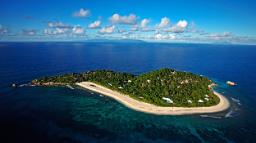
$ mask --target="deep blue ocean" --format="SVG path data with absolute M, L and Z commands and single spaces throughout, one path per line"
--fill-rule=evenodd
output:
M 210 142 L 219 143 L 234 142 L 238 143 L 247 142 L 255 142 L 256 132 L 256 46 L 230 45 L 184 44 L 137 43 L 100 43 L 51 42 L 47 43 L 0 43 L 0 143 L 14 142 L 29 143 L 66 143 L 73 142 L 77 143 L 84 142 L 126 142 L 130 143 L 157 142 Z M 227 97 L 231 101 L 231 106 L 229 110 L 223 112 L 212 114 L 195 115 L 173 116 L 162 116 L 152 115 L 131 110 L 114 100 L 107 97 L 102 97 L 95 93 L 79 88 L 72 90 L 68 88 L 60 87 L 32 87 L 26 86 L 22 87 L 12 88 L 10 84 L 15 83 L 19 85 L 27 83 L 33 79 L 43 76 L 100 69 L 106 69 L 137 74 L 143 73 L 165 67 L 172 68 L 182 71 L 187 71 L 206 76 L 215 81 L 219 85 L 216 89 Z M 224 83 L 228 80 L 235 81 L 239 86 L 229 87 Z

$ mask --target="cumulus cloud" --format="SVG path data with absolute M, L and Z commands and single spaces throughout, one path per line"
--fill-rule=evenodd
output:
M 44 29 L 43 33 L 46 35 L 66 35 L 74 32 L 72 31 L 75 30 L 77 31 L 75 32 L 80 32 L 78 31 L 82 29 L 76 28 L 79 26 L 74 26 L 67 24 L 66 24 L 62 22 L 48 22 L 47 24 L 47 28 Z
M 179 22 L 178 20 L 177 26 L 182 28 L 186 28 L 188 26 L 188 22 L 185 20 L 180 20 Z
M 33 36 L 37 34 L 37 31 L 34 29 L 23 29 L 22 32 L 23 35 L 29 36 Z
M 72 30 L 73 34 L 79 35 L 83 35 L 85 32 L 85 31 L 81 26 L 77 25 L 78 26 L 74 26 L 74 28 Z
M 172 26 L 165 31 L 169 32 L 178 33 L 183 33 L 186 29 L 188 25 L 188 22 L 185 20 L 180 20 L 180 22 L 179 20 L 177 24 Z
M 175 25 L 176 26 L 173 26 L 167 29 L 166 32 L 178 33 L 182 33 L 186 30 L 185 29 Z
M 100 32 L 98 33 L 105 34 L 110 34 L 114 32 L 115 28 L 115 27 L 113 24 L 112 26 L 108 26 L 104 27 L 98 31 Z
M 52 32 L 54 32 L 56 34 L 64 34 L 68 32 L 70 30 L 61 28 L 56 28 L 56 30 Z
M 160 20 L 162 21 L 157 25 L 157 28 L 164 28 L 170 25 L 170 19 L 166 17 L 164 17 Z
M 66 29 L 57 28 L 53 29 L 47 28 L 45 29 L 44 30 L 44 34 L 47 35 L 59 35 L 63 34 L 68 33 L 68 30 Z
M 72 29 L 73 27 L 73 26 L 66 24 L 62 22 L 48 22 L 48 27 L 51 28 L 63 28 Z
M 154 37 L 156 38 L 155 39 L 159 40 L 164 39 L 167 37 L 159 33 L 157 35 L 156 33 Z
M 74 15 L 75 17 L 84 18 L 88 17 L 90 14 L 90 10 L 81 8 L 80 10 L 74 13 Z
M 86 32 L 84 28 L 79 25 L 71 25 L 61 22 L 49 22 L 48 21 L 47 26 L 43 31 L 43 34 L 46 36 L 52 36 L 56 37 L 67 36 L 85 36 L 85 32 Z
M 171 34 L 165 34 L 157 33 L 154 35 L 154 39 L 159 40 L 173 40 L 177 37 L 175 35 Z
M 89 24 L 89 26 L 88 27 L 92 29 L 95 29 L 100 27 L 101 23 L 102 22 L 98 20 L 96 21 L 92 22 L 94 23 Z
M 133 25 L 137 23 L 137 16 L 133 14 L 131 14 L 127 16 L 122 16 L 118 14 L 114 14 L 109 18 L 110 22 L 112 22 L 114 24 L 122 24 Z
M 143 18 L 140 22 L 140 23 L 132 25 L 130 28 L 130 31 L 133 32 L 139 31 L 140 32 L 144 32 L 155 31 L 155 29 L 149 28 L 149 26 L 150 20 L 146 18 L 144 20 Z
M 140 25 L 142 28 L 146 28 L 150 21 L 150 20 L 145 18 L 145 19 L 142 20 L 140 24 Z

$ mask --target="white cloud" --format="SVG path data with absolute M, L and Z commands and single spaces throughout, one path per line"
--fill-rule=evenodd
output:
M 48 27 L 52 27 L 50 28 L 55 27 L 55 23 L 51 22 L 48 22 Z
M 172 34 L 168 34 L 170 35 L 166 34 L 157 33 L 154 35 L 154 39 L 159 40 L 172 40 L 176 39 L 176 36 Z
M 48 22 L 48 27 L 51 28 L 63 28 L 72 29 L 73 27 L 73 26 L 66 24 L 62 22 Z
M 171 27 L 166 30 L 166 32 L 179 33 L 183 33 L 185 29 L 175 25 Z
M 157 25 L 157 28 L 164 28 L 168 26 L 169 26 L 170 22 L 170 19 L 166 17 L 164 17 L 160 20 L 162 21 Z
M 56 29 L 54 32 L 56 34 L 63 34 L 67 32 L 68 30 L 67 29 L 57 28 Z
M 44 29 L 43 33 L 46 35 L 63 35 L 67 34 L 65 35 L 72 33 L 74 28 L 75 28 L 74 26 L 67 24 L 66 24 L 62 22 L 49 22 L 47 23 L 47 27 L 48 28 Z
M 77 35 L 81 36 L 85 34 L 85 29 L 79 25 L 74 25 L 76 26 L 72 25 L 66 24 L 62 22 L 49 22 L 48 21 L 47 26 L 43 31 L 44 36 L 45 35 L 56 36 L 68 36 Z
M 79 26 L 74 26 L 74 28 L 72 30 L 74 34 L 81 35 L 85 33 L 84 29 L 80 26 L 78 25 Z
M 48 28 L 44 29 L 43 33 L 46 35 L 65 35 L 67 36 L 71 34 L 80 35 L 86 34 L 85 33 L 84 27 L 83 29 L 81 26 L 77 25 L 78 26 L 74 26 L 72 29 L 62 28 Z
M 108 19 L 114 24 L 124 24 L 133 25 L 137 23 L 137 16 L 133 14 L 131 14 L 128 16 L 122 16 L 118 14 L 114 14 Z
M 145 19 L 142 20 L 140 24 L 140 25 L 142 28 L 146 28 L 150 21 L 150 20 L 145 18 Z
M 98 33 L 105 34 L 110 34 L 114 32 L 115 28 L 115 27 L 113 24 L 112 26 L 108 26 L 104 27 L 98 31 L 100 32 Z
M 33 29 L 23 29 L 22 32 L 22 34 L 28 36 L 32 36 L 36 35 L 37 31 Z
M 67 34 L 71 32 L 71 29 L 65 28 L 48 28 L 44 29 L 44 32 L 42 32 L 46 35 L 56 35 Z
M 155 39 L 160 40 L 164 38 L 164 36 L 162 34 L 158 33 L 159 34 L 155 34 L 154 38 L 155 36 Z
M 183 33 L 186 29 L 188 25 L 188 22 L 185 20 L 180 20 L 180 22 L 179 20 L 177 24 L 172 26 L 166 30 L 166 32 L 181 33 Z
M 185 28 L 188 26 L 188 22 L 185 20 L 180 20 L 177 24 L 178 27 Z
M 74 13 L 75 18 L 76 17 L 85 18 L 89 16 L 90 14 L 90 10 L 81 8 L 80 10 Z
M 48 29 L 44 29 L 44 34 L 47 35 L 58 35 L 67 33 L 67 30 L 65 29 L 58 28 L 52 29 L 46 28 Z
M 95 29 L 100 27 L 101 23 L 102 22 L 98 20 L 96 21 L 92 22 L 94 23 L 89 24 L 89 26 L 88 27 L 92 29 Z
M 210 34 L 205 37 L 207 37 L 212 40 L 221 40 L 229 38 L 232 38 L 232 34 L 229 32 L 225 32 L 222 34 L 217 34 L 219 33 L 215 34 L 217 33 L 213 34 Z
M 52 30 L 47 28 L 48 29 L 44 29 L 43 33 L 46 35 L 52 35 Z
M 177 38 L 176 37 L 174 34 L 169 34 L 169 39 L 173 40 Z

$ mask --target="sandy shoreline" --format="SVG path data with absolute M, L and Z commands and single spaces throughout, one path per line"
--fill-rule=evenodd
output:
M 228 100 L 222 95 L 214 90 L 214 94 L 220 98 L 220 100 L 219 104 L 213 106 L 207 107 L 162 107 L 143 102 L 136 100 L 132 98 L 127 95 L 122 94 L 116 91 L 114 91 L 100 85 L 90 82 L 82 82 L 76 84 L 82 87 L 95 92 L 100 93 L 109 97 L 114 98 L 114 99 L 128 107 L 137 111 L 144 112 L 152 114 L 161 115 L 179 115 L 192 114 L 211 113 L 219 112 L 228 109 L 229 105 L 230 105 Z

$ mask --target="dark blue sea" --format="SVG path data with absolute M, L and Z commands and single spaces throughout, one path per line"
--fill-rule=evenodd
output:
M 140 143 L 167 142 L 188 143 L 192 142 L 229 143 L 255 142 L 256 132 L 256 46 L 232 45 L 183 44 L 139 43 L 103 43 L 47 42 L 43 43 L 0 43 L 0 143 L 16 142 L 23 143 L 71 143 L 117 142 Z M 231 103 L 230 109 L 223 112 L 212 114 L 195 115 L 173 116 L 162 116 L 152 115 L 131 110 L 114 100 L 107 97 L 102 97 L 95 93 L 79 88 L 71 89 L 63 87 L 37 87 L 23 86 L 15 88 L 11 87 L 12 82 L 20 85 L 25 84 L 38 77 L 100 69 L 106 69 L 139 74 L 164 67 L 172 68 L 182 71 L 187 71 L 206 76 L 215 81 L 219 85 L 216 89 L 227 97 Z M 239 84 L 233 87 L 229 87 L 224 83 L 228 80 L 234 81 Z

